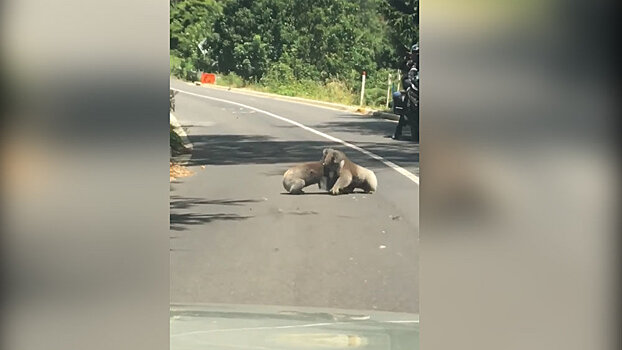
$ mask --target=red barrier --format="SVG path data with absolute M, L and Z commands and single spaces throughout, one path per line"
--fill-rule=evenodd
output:
M 203 73 L 201 77 L 201 83 L 206 84 L 215 84 L 216 78 L 215 74 L 207 73 Z

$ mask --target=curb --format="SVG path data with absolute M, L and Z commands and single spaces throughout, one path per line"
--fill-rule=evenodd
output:
M 174 132 L 178 134 L 182 140 L 184 148 L 188 149 L 189 150 L 193 150 L 193 146 L 191 142 L 189 140 L 186 133 L 181 126 L 181 125 L 173 113 L 170 113 L 170 123 L 173 127 L 174 128 Z
M 171 155 L 171 159 L 175 162 L 183 166 L 187 166 L 189 162 L 192 157 L 193 146 L 188 137 L 186 133 L 177 119 L 171 111 L 170 116 L 170 123 L 173 127 L 173 131 L 181 138 L 185 151 L 180 154 L 176 155 Z
M 395 114 L 386 112 L 379 111 L 375 111 L 370 115 L 375 118 L 391 120 L 395 121 L 399 121 L 399 116 Z
M 295 102 L 312 105 L 337 110 L 353 112 L 365 115 L 376 111 L 362 107 L 340 104 L 297 97 L 288 96 L 257 91 L 244 88 L 237 88 L 212 84 L 203 84 L 199 82 L 186 82 L 187 84 L 192 85 L 215 89 L 231 91 L 243 94 L 267 97 L 274 99 L 286 101 Z

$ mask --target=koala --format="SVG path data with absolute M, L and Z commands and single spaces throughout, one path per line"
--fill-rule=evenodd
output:
M 303 194 L 303 188 L 317 183 L 319 188 L 327 190 L 333 186 L 337 178 L 336 172 L 329 169 L 323 166 L 322 162 L 310 162 L 297 165 L 289 169 L 284 173 L 283 180 L 283 185 L 286 191 L 293 194 Z
M 337 174 L 337 178 L 334 184 L 330 189 L 330 193 L 334 195 L 346 193 L 352 193 L 357 187 L 368 193 L 374 193 L 377 189 L 377 179 L 374 173 L 370 170 L 356 164 L 349 160 L 344 152 L 328 148 L 323 150 L 323 156 L 321 162 L 327 173 L 333 172 Z

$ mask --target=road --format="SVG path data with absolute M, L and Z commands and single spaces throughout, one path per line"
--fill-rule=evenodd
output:
M 187 166 L 196 174 L 171 182 L 171 250 L 171 303 L 204 303 L 257 304 L 328 307 L 346 309 L 396 311 L 418 313 L 419 187 L 414 181 L 386 164 L 396 164 L 410 174 L 419 175 L 419 146 L 409 141 L 395 141 L 388 138 L 396 126 L 393 122 L 326 108 L 192 85 L 172 79 L 170 87 L 191 93 L 180 92 L 176 98 L 176 115 L 195 148 Z M 308 187 L 305 195 L 287 195 L 282 186 L 282 176 L 286 169 L 296 163 L 319 160 L 324 147 L 331 147 L 344 151 L 352 161 L 373 170 L 377 176 L 379 185 L 377 193 L 334 196 L 323 193 L 316 186 Z M 379 156 L 384 162 L 359 151 L 327 139 L 321 133 L 337 138 Z M 316 130 L 319 134 L 277 117 L 282 117 Z M 229 102 L 240 103 L 254 108 L 245 108 Z M 209 96 L 220 100 L 204 98 L 195 95 Z

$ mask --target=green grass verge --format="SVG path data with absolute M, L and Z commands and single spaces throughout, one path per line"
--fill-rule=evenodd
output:
M 265 81 L 258 83 L 250 83 L 233 73 L 225 75 L 218 74 L 216 80 L 216 85 L 237 88 L 245 88 L 256 91 L 263 92 L 272 93 L 285 96 L 305 98 L 314 100 L 356 106 L 360 103 L 360 93 L 347 86 L 347 84 L 341 81 L 335 80 L 324 83 L 309 80 L 281 82 L 277 80 L 271 81 Z M 365 106 L 377 109 L 385 107 L 387 91 L 385 87 L 378 87 L 370 86 L 366 88 L 365 99 Z

